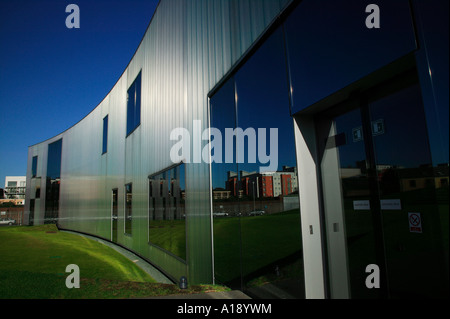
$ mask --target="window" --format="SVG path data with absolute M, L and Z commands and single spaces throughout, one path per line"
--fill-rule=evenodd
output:
M 44 223 L 57 223 L 59 216 L 59 208 L 60 186 L 61 167 L 62 145 L 62 139 L 59 140 L 48 145 L 47 172 L 46 180 L 45 209 L 45 218 Z
M 254 138 L 237 136 L 233 139 L 233 161 L 216 161 L 211 164 L 212 184 L 213 192 L 220 189 L 230 190 L 230 198 L 225 200 L 213 199 L 212 205 L 214 238 L 215 276 L 216 281 L 238 289 L 248 288 L 256 296 L 264 296 L 264 285 L 269 284 L 278 291 L 288 292 L 288 288 L 281 283 L 296 282 L 289 288 L 289 294 L 297 298 L 304 297 L 303 285 L 301 232 L 298 189 L 291 185 L 285 175 L 296 175 L 296 161 L 294 132 L 289 107 L 289 87 L 287 82 L 286 67 L 282 31 L 279 27 L 238 70 L 210 97 L 211 119 L 211 126 L 221 131 L 222 136 L 226 136 L 226 130 L 238 128 L 242 131 L 254 132 Z M 280 191 L 274 192 L 270 189 L 272 184 Z M 257 159 L 251 156 L 252 152 L 259 155 Z
M 135 80 L 128 90 L 127 93 L 127 137 L 140 125 L 141 115 L 140 117 L 141 109 L 141 71 Z
M 37 166 L 38 156 L 34 156 L 32 160 L 32 178 L 36 177 L 37 175 Z
M 108 114 L 103 120 L 103 137 L 102 154 L 103 154 L 107 153 L 107 149 L 108 133 Z
M 37 178 L 35 184 L 36 185 L 35 190 L 35 197 L 36 199 L 40 198 L 41 184 L 41 178 Z
M 313 104 L 323 98 L 401 56 L 415 49 L 415 41 L 412 24 L 408 1 L 391 1 L 381 0 L 377 2 L 382 12 L 382 27 L 376 31 L 366 28 L 364 23 L 366 6 L 372 2 L 367 0 L 327 1 L 301 1 L 301 2 L 288 18 L 285 24 L 286 36 L 292 84 L 291 90 L 293 103 L 292 108 L 292 114 Z
M 163 249 L 184 260 L 186 260 L 185 199 L 185 164 L 181 164 L 175 167 L 167 169 L 165 171 L 149 177 L 149 203 L 148 207 L 149 227 L 149 243 Z
M 132 231 L 132 183 L 125 185 L 125 233 L 131 235 Z
M 31 226 L 35 225 L 34 224 L 34 219 L 35 203 L 35 199 L 30 199 L 30 206 L 29 221 L 28 225 Z

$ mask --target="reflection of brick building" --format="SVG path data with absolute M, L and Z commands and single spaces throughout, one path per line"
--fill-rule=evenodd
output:
M 283 171 L 259 173 L 255 172 L 240 171 L 240 189 L 244 195 L 252 197 L 260 198 L 275 197 L 288 195 L 298 190 L 297 183 L 296 169 L 289 167 L 283 167 Z M 235 190 L 238 185 L 236 174 L 233 172 L 228 172 L 227 190 Z
M 238 188 L 238 180 L 237 173 L 235 172 L 231 172 L 231 170 L 228 174 L 226 184 L 226 190 L 231 192 L 232 196 L 237 196 Z
M 274 197 L 273 192 L 273 180 L 272 176 L 256 173 L 255 172 L 249 173 L 241 170 L 241 189 L 244 195 L 249 196 L 254 196 L 258 198 L 261 197 Z
M 287 195 L 291 193 L 292 193 L 292 184 L 291 175 L 286 174 L 282 174 L 280 175 L 281 179 L 281 194 L 283 195 Z
M 259 183 L 259 187 L 260 193 L 262 197 L 274 197 L 273 186 L 273 178 L 272 176 L 268 176 L 265 175 L 261 176 L 261 183 Z

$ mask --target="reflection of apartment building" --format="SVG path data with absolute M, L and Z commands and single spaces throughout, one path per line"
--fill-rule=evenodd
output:
M 400 183 L 401 191 L 410 191 L 427 188 L 437 188 L 448 187 L 449 183 L 449 169 L 448 165 L 441 165 L 441 166 L 425 168 L 416 168 L 399 170 L 398 174 L 398 178 Z
M 233 196 L 237 196 L 238 192 L 238 182 L 237 173 L 235 172 L 229 171 L 228 174 L 226 184 L 226 189 L 228 192 L 229 190 L 232 195 Z
M 226 189 L 236 195 L 236 189 L 238 188 L 242 195 L 259 198 L 276 197 L 288 195 L 297 191 L 298 189 L 297 175 L 296 168 L 284 167 L 281 171 L 271 172 L 265 172 L 261 173 L 255 172 L 240 171 L 240 179 L 238 184 L 237 174 L 234 172 L 228 172 L 228 180 L 226 185 Z
M 6 199 L 25 199 L 26 183 L 26 176 L 6 176 L 5 180 L 5 184 L 4 195 Z
M 217 188 L 213 190 L 213 198 L 214 200 L 218 200 L 229 199 L 230 197 L 231 191 L 222 189 L 223 188 Z

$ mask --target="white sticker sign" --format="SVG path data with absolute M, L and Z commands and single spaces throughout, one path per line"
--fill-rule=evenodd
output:
M 381 209 L 386 210 L 401 210 L 401 200 L 399 199 L 383 199 L 381 200 L 380 201 Z
M 422 225 L 421 214 L 419 213 L 413 212 L 415 213 L 408 213 L 408 217 L 409 223 L 410 232 L 417 233 L 422 233 Z
M 370 201 L 368 200 L 355 200 L 357 201 L 353 201 L 353 206 L 354 210 L 370 210 Z

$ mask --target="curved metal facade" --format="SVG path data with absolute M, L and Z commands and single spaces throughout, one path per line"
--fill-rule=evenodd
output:
M 161 0 L 145 35 L 129 65 L 108 95 L 91 113 L 73 127 L 53 138 L 29 148 L 28 163 L 33 157 L 38 156 L 37 178 L 31 179 L 31 171 L 27 173 L 27 202 L 25 210 L 30 213 L 30 199 L 34 200 L 34 224 L 43 224 L 45 213 L 45 182 L 48 145 L 62 138 L 59 214 L 59 227 L 111 239 L 111 190 L 118 189 L 118 229 L 124 229 L 125 185 L 133 182 L 133 230 L 131 236 L 119 230 L 117 242 L 147 258 L 175 280 L 187 275 L 191 283 L 212 283 L 213 275 L 210 200 L 210 177 L 208 164 L 197 164 L 191 163 L 186 165 L 186 208 L 187 258 L 183 260 L 148 244 L 148 176 L 173 165 L 170 158 L 170 133 L 174 128 L 183 127 L 192 132 L 194 119 L 201 121 L 202 131 L 208 126 L 208 93 L 243 55 L 290 1 L 286 0 L 241 0 L 237 1 L 221 0 Z M 126 137 L 127 91 L 139 72 L 142 72 L 141 121 L 133 133 Z M 102 154 L 103 119 L 108 115 L 108 139 L 107 152 Z M 38 199 L 35 193 L 36 183 L 40 183 L 41 194 Z
M 250 85 L 246 72 L 262 81 L 286 81 L 286 88 L 280 95 L 286 103 L 286 120 L 292 123 L 293 143 L 284 142 L 284 147 L 295 150 L 296 178 L 299 207 L 295 213 L 301 220 L 301 260 L 297 263 L 304 285 L 297 284 L 307 298 L 358 298 L 367 294 L 366 274 L 360 267 L 377 262 L 386 280 L 398 289 L 383 287 L 381 296 L 422 295 L 426 288 L 404 284 L 417 266 L 421 274 L 434 275 L 422 278 L 423 287 L 429 287 L 430 296 L 448 293 L 448 228 L 448 44 L 448 19 L 434 19 L 449 11 L 447 1 L 380 1 L 383 27 L 374 31 L 365 24 L 369 0 L 328 1 L 327 5 L 311 0 L 161 0 L 138 49 L 125 71 L 105 99 L 87 116 L 67 131 L 29 148 L 25 212 L 30 223 L 41 224 L 56 217 L 61 228 L 87 233 L 117 242 L 148 259 L 175 281 L 186 275 L 190 284 L 219 281 L 213 259 L 228 271 L 235 256 L 236 276 L 228 276 L 243 287 L 242 222 L 225 229 L 221 247 L 226 252 L 231 249 L 229 229 L 236 229 L 235 252 L 220 259 L 212 213 L 214 205 L 214 166 L 204 162 L 196 163 L 209 141 L 190 141 L 190 157 L 184 159 L 184 195 L 178 196 L 183 202 L 185 241 L 182 255 L 149 244 L 151 200 L 155 199 L 152 183 L 164 176 L 158 187 L 171 187 L 165 174 L 180 176 L 169 155 L 174 144 L 169 137 L 175 128 L 185 128 L 194 138 L 210 127 L 214 112 L 214 95 L 221 93 L 229 108 L 215 116 L 233 127 L 239 114 L 247 114 L 249 126 L 258 126 L 257 117 L 271 118 L 271 113 L 255 115 L 255 96 L 265 88 Z M 263 55 L 258 56 L 256 72 L 244 71 L 269 42 L 267 52 L 280 52 L 279 78 L 265 64 L 272 62 Z M 139 75 L 141 85 L 140 111 L 131 123 L 128 119 L 130 89 Z M 420 211 L 429 228 L 419 235 L 408 230 L 408 216 Z M 356 157 L 341 167 L 340 161 L 346 145 L 358 148 L 364 156 Z M 354 267 L 349 265 L 367 252 L 369 247 L 377 257 Z M 234 171 L 221 167 L 227 182 L 234 184 L 239 170 Z M 396 159 L 401 146 L 412 154 L 405 165 Z M 395 172 L 400 175 L 383 183 L 384 190 L 377 186 L 383 174 Z M 356 178 L 343 180 L 355 176 L 370 181 L 370 189 L 362 192 Z M 260 237 L 269 237 L 262 231 L 249 237 L 261 247 Z M 373 233 L 375 239 L 358 247 L 361 238 Z M 263 101 L 268 107 L 281 114 L 280 104 Z M 50 172 L 46 171 L 59 152 L 61 160 Z M 355 188 L 352 197 L 341 192 L 343 186 Z M 382 202 L 396 203 L 395 209 L 384 209 Z M 273 233 L 281 231 L 271 223 L 267 229 Z M 385 139 L 378 150 L 374 138 Z M 391 187 L 401 180 L 402 192 Z M 103 137 L 107 117 L 107 146 Z M 363 231 L 359 228 L 373 225 L 373 230 Z M 250 101 L 245 112 L 244 94 Z M 394 222 L 382 223 L 382 215 Z M 336 123 L 345 123 L 342 133 Z M 367 209 L 355 208 L 361 201 Z M 280 242 L 270 242 L 276 251 Z M 423 258 L 414 249 L 421 246 Z M 178 184 L 168 192 L 181 190 Z M 240 202 L 235 215 L 241 216 Z M 223 182 L 215 191 L 224 191 Z M 349 230 L 355 231 L 351 239 L 348 235 Z M 368 216 L 366 221 L 354 219 Z

